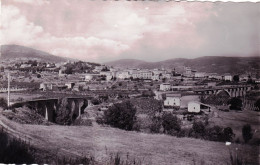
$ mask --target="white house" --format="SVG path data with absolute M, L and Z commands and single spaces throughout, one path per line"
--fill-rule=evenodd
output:
M 164 102 L 164 106 L 167 107 L 180 107 L 181 103 L 181 99 L 179 98 L 181 98 L 181 94 L 166 94 L 166 100 Z
M 40 87 L 39 89 L 44 91 L 48 90 L 52 90 L 53 88 L 53 87 L 52 83 L 50 83 L 44 82 L 46 83 L 42 83 L 41 82 Z
M 206 73 L 204 72 L 196 72 L 195 75 L 196 78 L 204 78 L 206 75 Z
M 160 84 L 160 90 L 163 91 L 167 91 L 171 90 L 171 84 L 169 83 L 162 83 L 164 84 Z
M 117 73 L 117 78 L 121 79 L 130 78 L 131 75 L 130 75 L 128 71 L 122 71 Z
M 225 74 L 224 76 L 224 80 L 227 81 L 232 81 L 232 75 L 230 74 Z
M 99 74 L 86 74 L 85 77 L 85 81 L 90 81 L 99 76 Z
M 210 106 L 196 101 L 192 101 L 188 103 L 188 112 L 197 113 L 202 112 L 200 111 L 204 111 L 206 113 L 210 112 L 210 108 L 211 108 Z

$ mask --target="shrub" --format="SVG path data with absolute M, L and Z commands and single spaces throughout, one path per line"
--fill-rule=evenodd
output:
M 232 98 L 228 101 L 228 104 L 230 104 L 230 109 L 233 110 L 241 110 L 242 106 L 242 100 L 236 97 Z
M 204 123 L 200 121 L 198 122 L 194 122 L 192 127 L 193 135 L 195 138 L 199 138 L 204 137 L 206 133 L 206 129 Z
M 175 132 L 179 132 L 181 129 L 180 123 L 177 117 L 172 114 L 168 113 L 167 113 L 163 115 L 162 118 L 162 125 L 164 130 L 163 132 L 168 134 L 172 134 L 172 136 Z
M 243 126 L 242 131 L 242 135 L 245 142 L 246 144 L 251 138 L 252 140 L 253 135 L 252 131 L 251 126 L 250 124 L 247 124 Z
M 4 108 L 2 109 L 7 109 L 8 107 L 6 99 L 2 98 L 0 98 L 0 107 Z
M 222 132 L 223 128 L 219 126 L 214 126 L 214 127 L 207 129 L 207 136 L 208 140 L 213 141 L 222 141 L 222 137 L 223 133 Z
M 150 126 L 149 127 L 151 133 L 160 133 L 160 130 L 162 125 L 162 121 L 161 117 L 156 117 L 155 115 L 152 119 L 152 122 Z
M 231 142 L 235 136 L 235 134 L 233 132 L 232 128 L 228 127 L 227 127 L 225 128 L 224 128 L 222 137 L 223 141 L 227 141 Z
M 115 104 L 106 111 L 105 110 L 104 117 L 105 123 L 114 127 L 126 130 L 133 130 L 134 123 L 136 122 L 136 110 L 132 104 L 128 101 L 126 101 L 124 102 Z
M 97 105 L 100 104 L 100 100 L 96 98 L 92 98 L 91 101 L 91 102 L 93 105 Z

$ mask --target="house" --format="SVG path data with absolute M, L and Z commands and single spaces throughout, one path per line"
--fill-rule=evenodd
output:
M 162 83 L 164 84 L 160 84 L 160 90 L 163 91 L 170 91 L 171 89 L 171 84 L 169 83 Z
M 66 85 L 68 89 L 72 89 L 74 87 L 75 83 L 71 82 L 67 83 L 65 83 L 65 87 Z
M 48 90 L 52 90 L 53 88 L 53 87 L 52 83 L 50 83 L 44 82 L 46 83 L 42 83 L 41 82 L 40 87 L 39 89 L 44 91 Z
M 206 104 L 204 104 L 200 102 L 194 101 L 190 101 L 188 104 L 188 112 L 194 113 L 198 113 L 202 111 L 206 113 L 210 112 L 211 110 L 211 106 L 210 106 Z
M 160 75 L 159 74 L 155 74 L 152 76 L 152 80 L 160 80 Z
M 100 76 L 98 75 L 100 74 L 86 74 L 85 77 L 85 81 L 90 81 Z
M 164 107 L 180 107 L 181 105 L 181 94 L 166 94 L 166 100 L 164 100 Z
M 130 78 L 131 75 L 130 75 L 128 71 L 122 71 L 117 73 L 117 78 L 121 79 L 125 79 Z
M 139 71 L 136 71 L 132 73 L 132 77 L 136 79 L 136 78 L 143 79 L 152 79 L 153 73 L 147 70 L 143 70 Z
M 232 81 L 232 75 L 230 74 L 225 74 L 224 76 L 224 80 L 227 81 Z
M 204 72 L 196 72 L 195 75 L 196 78 L 202 78 L 206 77 L 206 73 Z

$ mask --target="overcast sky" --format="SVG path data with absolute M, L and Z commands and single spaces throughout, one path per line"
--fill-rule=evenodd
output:
M 116 1 L 64 0 L 2 0 L 1 17 L 1 34 L 0 36 L 1 44 L 16 44 L 30 47 L 42 50 L 55 55 L 81 59 L 86 61 L 103 62 L 119 59 L 131 58 L 149 61 L 157 61 L 180 57 L 189 58 L 193 58 L 203 56 L 255 56 L 260 54 L 260 3 L 235 3 L 167 2 Z

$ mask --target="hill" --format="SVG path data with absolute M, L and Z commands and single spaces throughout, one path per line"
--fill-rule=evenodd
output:
M 40 61 L 49 62 L 64 62 L 72 59 L 65 58 L 63 57 L 55 56 L 51 54 L 38 50 L 31 48 L 18 45 L 1 45 L 1 53 L 0 60 L 10 60 L 23 59 L 25 60 L 36 59 Z
M 152 69 L 156 68 L 175 69 L 180 72 L 183 72 L 184 68 L 184 66 L 186 67 L 190 67 L 194 70 L 196 70 L 199 72 L 217 73 L 221 74 L 228 73 L 245 73 L 246 71 L 255 72 L 260 69 L 260 57 L 234 57 L 214 56 L 204 56 L 206 57 L 201 57 L 193 59 L 189 59 L 181 58 L 171 59 L 163 61 L 155 62 L 148 62 L 137 60 L 129 60 L 131 59 L 114 61 L 106 63 L 104 64 L 117 67 L 128 68 L 133 68 Z
M 105 63 L 105 64 L 109 66 L 113 66 L 121 68 L 131 68 L 140 67 L 138 66 L 143 65 L 147 63 L 149 63 L 141 60 L 131 59 L 120 59 L 122 60 L 113 61 Z
M 36 148 L 37 148 L 51 152 L 56 155 L 75 156 L 94 156 L 94 159 L 102 164 L 106 164 L 107 160 L 111 160 L 111 155 L 118 153 L 121 155 L 122 160 L 130 159 L 140 163 L 141 164 L 159 164 L 163 165 L 174 164 L 226 164 L 230 161 L 229 152 L 233 153 L 238 149 L 239 153 L 247 160 L 248 164 L 258 164 L 258 152 L 259 147 L 255 146 L 234 144 L 226 147 L 224 143 L 207 141 L 197 139 L 181 138 L 165 135 L 153 134 L 149 134 L 127 131 L 95 125 L 87 127 L 85 126 L 65 126 L 53 125 L 47 126 L 39 125 L 19 124 L 9 120 L 0 115 L 0 125 L 9 131 L 12 136 L 21 138 L 22 140 L 26 140 L 30 139 L 30 144 Z

